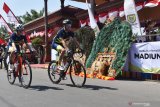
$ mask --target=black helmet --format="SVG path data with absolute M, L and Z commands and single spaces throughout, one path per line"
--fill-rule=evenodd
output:
M 70 19 L 66 19 L 64 20 L 63 21 L 63 25 L 70 24 L 72 24 L 72 21 Z

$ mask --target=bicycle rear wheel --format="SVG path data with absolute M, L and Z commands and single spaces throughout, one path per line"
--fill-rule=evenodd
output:
M 15 73 L 14 65 L 9 63 L 8 62 L 7 71 L 7 78 L 10 84 L 14 84 L 16 78 Z
M 74 86 L 79 87 L 83 87 L 86 81 L 86 71 L 84 66 L 78 61 L 74 60 L 75 61 L 71 64 L 70 68 L 70 72 L 68 73 L 70 73 L 70 77 L 72 82 Z
M 24 60 L 22 64 L 22 69 L 20 79 L 20 81 L 23 87 L 26 88 L 30 87 L 32 80 L 32 70 L 28 61 L 26 60 Z
M 57 61 L 54 60 L 50 62 L 48 68 L 48 75 L 52 83 L 58 84 L 61 80 L 60 73 L 59 69 L 58 71 L 57 68 Z

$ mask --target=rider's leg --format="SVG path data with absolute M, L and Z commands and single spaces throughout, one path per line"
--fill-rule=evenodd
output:
M 14 62 L 15 56 L 16 58 L 15 52 L 11 52 L 10 57 L 10 64 L 13 64 Z
M 60 53 L 59 59 L 58 62 L 58 66 L 60 66 L 65 52 L 64 48 L 60 45 L 56 43 L 53 42 L 52 45 L 52 49 L 54 49 L 58 52 Z
M 59 61 L 58 60 L 58 65 L 63 65 L 61 64 L 64 54 L 65 54 L 65 50 L 62 46 L 58 45 L 57 47 L 57 51 L 60 52 Z

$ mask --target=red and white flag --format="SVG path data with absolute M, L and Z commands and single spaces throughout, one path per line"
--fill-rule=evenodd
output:
M 159 5 L 160 1 L 160 0 L 149 0 L 145 5 L 145 7 L 155 7 Z
M 136 4 L 136 9 L 137 11 L 141 10 L 144 6 L 144 2 Z
M 113 17 L 117 17 L 118 15 L 118 9 L 113 9 L 108 12 L 108 16 L 109 18 Z
M 19 22 L 14 14 L 11 10 L 6 3 L 4 3 L 3 8 L 3 9 L 6 13 L 9 21 L 10 23 L 14 23 L 15 25 L 19 24 Z
M 2 26 L 3 26 L 7 29 L 8 33 L 8 34 L 12 34 L 14 32 L 12 30 L 9 26 L 5 20 L 1 15 L 0 13 L 0 22 Z
M 99 14 L 99 22 L 101 23 L 105 23 L 106 20 L 108 15 L 107 13 L 103 13 Z
M 83 27 L 87 25 L 87 21 L 85 20 L 80 20 L 80 26 Z
M 121 17 L 125 16 L 124 9 L 124 7 L 120 7 L 119 10 L 119 16 Z

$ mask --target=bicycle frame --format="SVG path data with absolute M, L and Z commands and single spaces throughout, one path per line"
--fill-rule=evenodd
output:
M 65 71 L 64 71 L 66 74 L 69 68 L 74 62 L 74 56 L 73 58 L 74 52 L 73 52 L 69 55 L 65 55 L 64 58 L 65 56 L 67 60 L 66 63 L 68 62 L 69 63 L 67 67 L 66 69 L 65 67 Z M 62 61 L 64 64 L 63 60 Z M 75 51 L 75 53 L 76 53 L 76 52 Z
M 22 51 L 18 53 L 14 53 L 15 57 L 14 59 L 14 63 L 18 62 L 17 71 L 15 71 L 16 75 L 17 78 L 20 74 L 20 77 L 22 73 L 23 75 L 23 71 L 22 66 L 23 62 L 25 59 L 24 54 L 26 53 L 23 52 L 22 45 L 20 45 L 20 50 Z
M 23 72 L 22 67 L 23 58 L 21 54 L 14 53 L 16 54 L 14 54 L 15 56 L 14 61 L 14 65 L 17 61 L 18 62 L 17 69 L 15 72 L 16 75 L 15 76 L 17 77 L 23 73 L 22 70 Z

